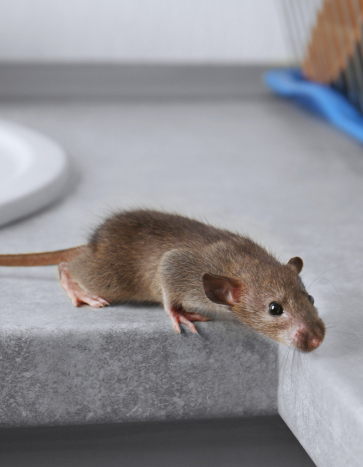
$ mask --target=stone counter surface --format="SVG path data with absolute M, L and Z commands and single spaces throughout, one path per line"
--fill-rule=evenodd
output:
M 2 383 L 1 425 L 8 426 L 113 422 L 246 416 L 276 413 L 277 373 L 276 349 L 268 342 L 233 322 L 217 321 L 208 327 L 205 323 L 198 327 L 200 336 L 185 333 L 175 336 L 165 314 L 160 308 L 150 309 L 122 307 L 114 307 L 96 314 L 94 310 L 85 309 L 67 311 L 68 306 L 49 306 L 47 324 L 44 311 L 37 305 L 26 310 L 44 321 L 44 326 L 5 326 L 1 333 L 1 361 Z M 56 295 L 50 291 L 43 293 L 48 302 Z
M 81 244 L 103 216 L 116 209 L 143 206 L 176 210 L 218 221 L 219 225 L 238 227 L 266 231 L 266 238 L 275 238 L 289 246 L 277 253 L 286 261 L 290 255 L 300 255 L 305 261 L 303 278 L 329 327 L 324 345 L 309 356 L 280 349 L 279 412 L 318 466 L 362 466 L 363 402 L 362 313 L 363 151 L 361 147 L 317 118 L 264 92 L 249 99 L 220 100 L 72 101 L 49 100 L 2 102 L 0 116 L 42 131 L 62 144 L 71 158 L 73 170 L 66 197 L 48 209 L 0 230 L 1 251 L 5 253 L 59 249 Z M 34 269 L 0 269 L 1 312 L 1 424 L 58 424 L 103 421 L 275 413 L 277 401 L 277 347 L 235 323 L 229 315 L 200 325 L 201 336 L 174 336 L 168 319 L 160 308 L 114 307 L 104 310 L 74 309 L 58 284 L 55 267 Z

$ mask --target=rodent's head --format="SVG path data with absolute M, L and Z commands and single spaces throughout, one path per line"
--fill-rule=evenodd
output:
M 204 289 L 207 297 L 215 303 L 228 305 L 241 321 L 257 331 L 281 343 L 294 346 L 302 352 L 310 352 L 316 349 L 324 339 L 325 333 L 325 326 L 314 305 L 314 298 L 308 294 L 299 275 L 303 265 L 302 258 L 294 257 L 286 264 L 282 264 L 276 261 L 271 262 L 267 268 L 259 262 L 252 262 L 248 266 L 249 274 L 233 277 L 219 276 L 207 273 L 203 275 Z

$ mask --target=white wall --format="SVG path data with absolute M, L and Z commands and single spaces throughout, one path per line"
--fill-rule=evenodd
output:
M 121 61 L 144 62 L 285 62 L 287 55 L 283 26 L 279 16 L 278 0 L 0 0 L 0 60 L 23 61 Z

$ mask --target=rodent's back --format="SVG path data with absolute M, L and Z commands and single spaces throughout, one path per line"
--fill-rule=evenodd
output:
M 142 247 L 145 240 L 158 247 L 158 249 L 167 250 L 176 245 L 185 246 L 198 242 L 205 244 L 211 243 L 223 239 L 228 239 L 235 235 L 230 232 L 216 228 L 199 221 L 178 215 L 149 210 L 125 211 L 114 215 L 109 218 L 101 225 L 96 230 L 90 238 L 90 245 L 96 248 L 100 245 L 106 245 L 114 242 L 118 243 L 122 239 L 123 245 L 136 245 Z

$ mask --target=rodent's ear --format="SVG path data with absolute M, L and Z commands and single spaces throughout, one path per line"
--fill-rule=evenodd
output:
M 293 267 L 294 269 L 297 273 L 298 274 L 300 273 L 303 267 L 303 260 L 299 257 L 294 257 L 290 259 L 287 264 Z
M 203 282 L 205 293 L 208 299 L 215 303 L 220 304 L 232 306 L 239 302 L 241 298 L 242 288 L 242 284 L 235 279 L 223 276 L 206 273 L 203 276 Z

